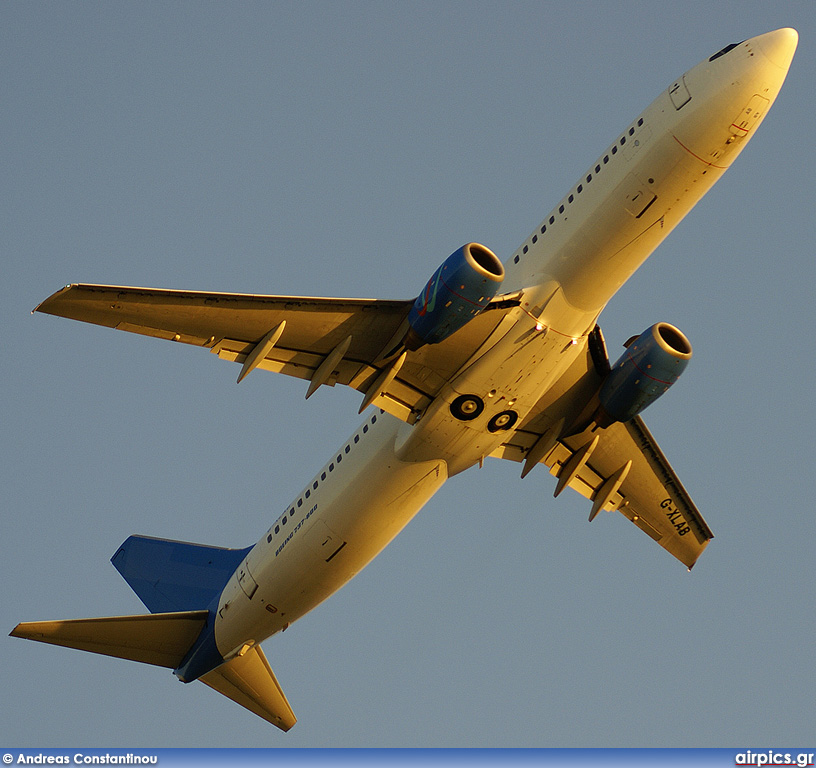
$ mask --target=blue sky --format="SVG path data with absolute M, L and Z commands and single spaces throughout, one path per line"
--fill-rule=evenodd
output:
M 786 25 L 798 28 L 801 41 L 786 86 L 746 152 L 603 312 L 601 323 L 613 357 L 626 339 L 660 319 L 677 324 L 690 338 L 696 354 L 681 382 L 644 417 L 717 536 L 691 574 L 617 514 L 600 516 L 590 527 L 586 501 L 570 492 L 553 501 L 554 480 L 541 470 L 520 481 L 518 465 L 493 460 L 450 481 L 382 555 L 339 594 L 263 647 L 300 721 L 286 736 L 198 683 L 184 687 L 166 670 L 2 638 L 0 742 L 22 746 L 762 746 L 813 742 L 816 518 L 812 510 L 814 207 L 813 131 L 816 21 L 812 2 L 724 2 L 188 3 L 4 3 L 0 12 L 2 302 L 3 510 L 1 614 L 9 632 L 18 621 L 139 613 L 144 609 L 107 560 L 128 535 L 136 533 L 235 547 L 252 544 L 358 421 L 359 394 L 326 387 L 306 403 L 304 383 L 258 372 L 236 387 L 237 367 L 198 350 L 29 313 L 38 302 L 69 281 L 256 293 L 411 298 L 448 253 L 475 239 L 507 258 L 620 129 L 679 75 L 726 44 Z

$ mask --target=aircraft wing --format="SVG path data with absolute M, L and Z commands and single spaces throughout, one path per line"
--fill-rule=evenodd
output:
M 599 328 L 590 335 L 586 350 L 536 405 L 524 421 L 492 455 L 525 463 L 522 477 L 540 462 L 558 479 L 556 495 L 568 486 L 592 501 L 590 521 L 601 511 L 619 511 L 686 566 L 692 567 L 713 535 L 697 508 L 641 418 L 637 416 L 626 423 L 616 422 L 606 428 L 573 433 L 571 427 L 584 422 L 597 405 L 597 392 L 609 367 L 605 343 Z M 571 437 L 555 439 L 564 431 Z
M 70 284 L 39 304 L 36 311 L 205 348 L 223 358 L 243 364 L 242 376 L 256 367 L 331 386 L 339 382 L 368 394 L 385 376 L 392 361 L 386 355 L 404 336 L 412 300 L 398 301 L 233 294 L 80 284 Z M 482 344 L 500 322 L 504 311 L 484 311 L 444 342 L 423 347 L 406 358 L 396 374 L 372 402 L 384 410 L 412 424 L 450 378 Z
M 593 502 L 590 521 L 601 511 L 619 511 L 670 553 L 691 569 L 713 535 L 700 513 L 640 417 L 636 417 L 626 423 L 615 423 L 605 429 L 590 431 L 556 441 L 540 461 L 559 479 L 556 495 L 565 487 L 572 488 Z M 546 440 L 547 434 L 523 429 L 515 431 L 493 455 L 522 462 L 540 439 Z

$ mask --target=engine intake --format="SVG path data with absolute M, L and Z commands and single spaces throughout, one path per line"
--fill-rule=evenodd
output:
M 483 310 L 497 293 L 505 274 L 504 267 L 496 255 L 486 247 L 477 243 L 468 243 L 449 256 L 432 276 L 412 306 L 408 318 L 410 329 L 404 345 L 410 350 L 416 349 L 425 344 L 434 344 L 442 341 L 464 325 Z
M 677 328 L 667 323 L 657 323 L 627 344 L 627 350 L 615 364 L 606 378 L 599 393 L 600 407 L 596 420 L 599 426 L 604 427 L 616 421 L 626 422 L 642 411 L 668 390 L 685 369 L 692 356 L 692 347 L 686 336 Z

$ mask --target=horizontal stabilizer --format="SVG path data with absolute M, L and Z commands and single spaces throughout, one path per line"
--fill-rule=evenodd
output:
M 207 610 L 56 621 L 27 622 L 18 624 L 9 635 L 13 636 L 174 669 L 179 665 L 197 638 L 205 624 L 208 614 Z
M 260 646 L 256 645 L 199 678 L 205 684 L 283 730 L 288 731 L 296 722 L 296 718 Z

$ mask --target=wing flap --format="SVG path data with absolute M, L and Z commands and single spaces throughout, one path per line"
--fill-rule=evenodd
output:
M 382 395 L 373 401 L 374 405 L 409 423 L 414 423 L 433 398 L 402 378 L 396 378 Z M 323 361 L 323 356 L 304 351 L 287 349 L 276 346 L 257 367 L 261 369 L 310 381 Z M 327 386 L 344 385 L 365 392 L 380 372 L 377 368 L 365 362 L 345 358 L 338 362 L 331 376 L 324 382 Z M 210 349 L 221 359 L 240 363 L 244 362 L 252 346 L 233 339 L 223 339 Z
M 276 345 L 258 365 L 257 368 L 277 373 L 282 373 L 297 378 L 309 380 L 317 369 L 324 358 L 322 355 L 300 350 L 289 349 Z M 240 340 L 224 338 L 212 346 L 211 351 L 221 359 L 234 362 L 244 363 L 253 345 Z M 344 360 L 339 363 L 345 367 L 348 376 L 348 369 L 358 370 L 360 364 Z M 325 383 L 333 386 L 340 377 L 333 376 Z

